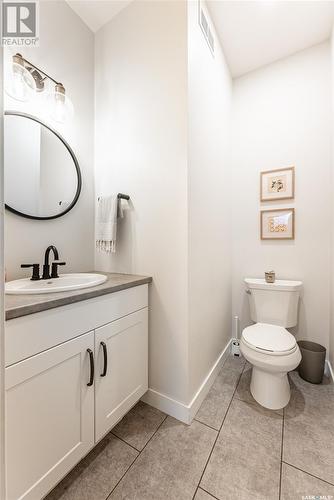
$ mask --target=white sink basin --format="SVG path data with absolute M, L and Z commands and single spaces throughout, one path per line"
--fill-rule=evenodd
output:
M 33 281 L 29 278 L 20 279 L 8 282 L 5 285 L 5 294 L 39 294 L 59 292 L 69 291 L 92 287 L 102 284 L 107 280 L 107 276 L 101 274 L 85 273 L 74 273 L 72 274 L 60 274 L 58 278 L 54 278 L 47 280 L 43 280 Z

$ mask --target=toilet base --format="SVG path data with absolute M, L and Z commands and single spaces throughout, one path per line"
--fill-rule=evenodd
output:
M 270 373 L 255 366 L 253 366 L 250 387 L 251 394 L 258 403 L 264 407 L 269 409 L 276 410 L 283 408 L 289 403 L 290 397 L 290 386 L 286 372 Z

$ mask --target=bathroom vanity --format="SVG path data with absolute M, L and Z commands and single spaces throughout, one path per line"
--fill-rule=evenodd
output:
M 109 273 L 107 281 L 99 286 L 82 290 L 41 295 L 10 295 L 6 297 L 6 405 L 7 499 L 14 500 L 19 498 L 34 500 L 43 498 L 94 446 L 129 410 L 148 389 L 148 284 L 152 278 Z

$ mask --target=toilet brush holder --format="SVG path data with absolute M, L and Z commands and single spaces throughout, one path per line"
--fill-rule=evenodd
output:
M 240 357 L 242 356 L 240 348 L 239 331 L 239 320 L 238 316 L 234 316 L 234 336 L 231 341 L 231 351 L 232 355 L 236 357 Z
M 233 340 L 232 338 L 232 343 L 231 352 L 233 356 L 237 357 L 241 357 L 240 345 L 240 341 L 238 339 L 234 338 Z

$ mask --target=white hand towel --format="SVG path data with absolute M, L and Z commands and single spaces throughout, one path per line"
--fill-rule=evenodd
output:
M 118 206 L 120 201 L 116 195 L 110 195 L 112 196 L 101 197 L 98 199 L 97 218 L 96 241 L 96 247 L 100 250 L 109 253 L 115 253 L 116 249 L 117 224 Z

